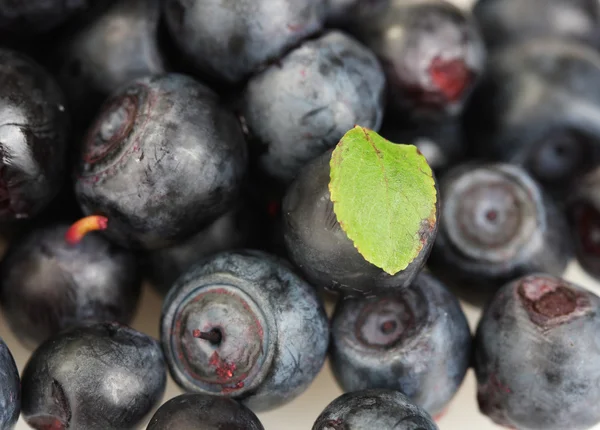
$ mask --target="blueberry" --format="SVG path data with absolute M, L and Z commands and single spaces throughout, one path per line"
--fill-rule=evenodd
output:
M 79 121 L 87 122 L 97 111 L 104 99 L 120 87 L 137 78 L 164 73 L 167 69 L 162 53 L 159 47 L 158 26 L 161 14 L 160 0 L 129 0 L 114 3 L 103 10 L 101 14 L 73 31 L 69 31 L 62 40 L 56 43 L 56 51 L 60 64 L 57 73 L 57 77 L 68 98 L 74 114 Z
M 538 39 L 516 44 L 499 51 L 491 57 L 485 74 L 472 97 L 465 115 L 466 130 L 471 144 L 479 156 L 492 160 L 509 162 L 523 165 L 554 194 L 562 194 L 576 178 L 587 171 L 600 160 L 600 140 L 598 116 L 600 112 L 600 54 L 591 48 L 574 42 L 545 39 Z
M 595 277 L 600 279 L 600 168 L 596 168 L 586 175 L 574 186 L 569 195 L 567 210 L 569 223 L 571 228 L 576 257 L 583 268 L 590 274 Z
M 239 82 L 271 61 L 279 59 L 285 52 L 304 39 L 321 30 L 325 16 L 325 0 L 191 0 L 165 0 L 164 5 L 164 13 L 169 30 L 176 44 L 200 72 L 233 83 Z
M 0 337 L 0 430 L 12 430 L 16 424 L 19 417 L 21 398 L 19 373 L 12 355 L 4 341 Z
M 257 141 L 260 151 L 259 161 L 263 171 L 288 184 L 306 163 L 336 145 L 346 132 L 357 124 L 378 131 L 383 116 L 384 74 L 375 56 L 365 47 L 350 37 L 338 31 L 332 31 L 316 39 L 305 42 L 281 60 L 280 64 L 272 66 L 250 80 L 244 93 L 241 110 L 252 138 Z
M 0 99 L 0 222 L 35 217 L 57 195 L 64 179 L 67 143 L 69 135 L 69 121 L 65 107 L 64 96 L 52 77 L 40 66 L 28 57 L 17 52 L 0 49 Z
M 365 19 L 371 18 L 385 12 L 390 5 L 391 0 L 328 0 L 327 9 L 327 17 L 329 24 L 344 27 L 359 24 Z
M 319 372 L 325 360 L 329 334 L 326 314 L 312 287 L 292 272 L 286 263 L 262 252 L 254 251 L 234 251 L 218 254 L 198 264 L 180 277 L 164 300 L 161 324 L 161 339 L 171 373 L 176 382 L 186 391 L 235 398 L 255 411 L 267 410 L 289 402 L 305 390 Z
M 596 43 L 600 42 L 597 26 L 600 21 L 600 6 L 597 0 L 478 0 L 473 7 L 473 13 L 478 22 L 487 46 L 491 49 L 497 49 L 512 43 L 528 39 L 547 37 L 555 37 L 570 38 Z
M 150 252 L 145 256 L 143 265 L 147 275 L 160 292 L 166 293 L 181 274 L 185 273 L 188 269 L 200 260 L 216 253 L 232 249 L 243 248 L 249 242 L 252 235 L 251 230 L 254 227 L 248 210 L 243 207 L 231 210 L 204 229 L 187 240 L 171 247 L 159 249 Z
M 419 0 L 406 2 L 392 2 L 389 8 L 375 18 L 363 20 L 356 28 L 356 33 L 377 55 L 383 64 L 387 79 L 390 107 L 408 116 L 436 116 L 441 113 L 458 114 L 484 66 L 485 52 L 482 39 L 473 18 L 466 12 L 450 3 L 440 0 Z
M 112 244 L 97 234 L 82 235 L 94 227 L 89 225 L 104 221 L 93 216 L 74 224 L 72 228 L 63 224 L 48 226 L 31 230 L 26 236 L 11 245 L 0 267 L 0 304 L 10 326 L 20 340 L 29 346 L 35 346 L 63 329 L 89 322 L 117 321 L 123 323 L 130 323 L 140 295 L 141 281 L 135 258 L 131 253 Z
M 558 207 L 525 170 L 517 166 L 497 163 L 493 164 L 465 164 L 451 170 L 440 180 L 440 192 L 443 202 L 439 230 L 428 264 L 429 268 L 443 280 L 459 285 L 465 284 L 486 290 L 494 290 L 510 280 L 529 273 L 542 271 L 559 276 L 563 273 L 571 257 L 572 251 L 566 219 Z
M 22 416 L 31 427 L 38 430 L 57 429 L 114 430 L 134 429 L 157 406 L 164 393 L 166 385 L 166 367 L 159 343 L 148 336 L 127 327 L 112 323 L 104 323 L 79 327 L 66 331 L 47 340 L 32 355 L 24 368 L 22 376 Z
M 436 173 L 444 171 L 454 166 L 464 159 L 466 155 L 466 146 L 461 123 L 457 118 L 450 116 L 438 118 L 434 120 L 428 119 L 422 119 L 417 121 L 407 119 L 402 116 L 392 115 L 385 119 L 379 134 L 393 142 L 415 145 L 425 157 L 429 165 Z
M 352 296 L 368 296 L 392 293 L 410 285 L 422 268 L 431 250 L 437 231 L 437 221 L 434 228 L 423 232 L 423 248 L 406 269 L 392 276 L 364 259 L 338 223 L 333 207 L 328 186 L 330 179 L 330 169 L 329 165 L 332 151 L 328 151 L 305 167 L 289 188 L 283 201 L 284 235 L 285 243 L 291 259 L 313 285 Z
M 264 428 L 254 413 L 249 409 L 232 399 L 202 394 L 184 394 L 171 399 L 162 406 L 153 416 L 146 430 L 200 430 L 264 430 Z
M 587 290 L 558 278 L 544 274 L 535 274 L 512 281 L 500 289 L 483 314 L 477 329 L 475 344 L 475 368 L 478 384 L 478 399 L 480 410 L 498 424 L 508 427 L 526 430 L 580 430 L 587 429 L 600 421 L 600 410 L 594 407 L 600 400 L 600 349 L 597 326 L 600 322 L 600 298 Z
M 382 389 L 371 389 L 343 394 L 330 403 L 316 420 L 312 430 L 358 430 L 375 429 L 414 430 L 438 430 L 437 426 L 426 411 L 414 404 L 403 394 L 397 391 Z
M 470 365 L 471 351 L 471 335 L 468 323 L 458 301 L 439 280 L 426 273 L 421 273 L 410 287 L 392 295 L 369 299 L 349 299 L 338 302 L 332 321 L 331 363 L 333 372 L 342 389 L 347 392 L 373 388 L 384 388 L 401 391 L 415 403 L 434 415 L 441 414 L 460 386 Z
M 76 193 L 83 209 L 87 214 L 99 212 L 111 219 L 107 232 L 110 238 L 123 245 L 153 249 L 170 245 L 195 233 L 226 212 L 235 200 L 246 169 L 247 152 L 241 127 L 234 114 L 227 109 L 213 91 L 189 77 L 177 74 L 168 74 L 163 76 L 142 78 L 117 91 L 105 104 L 101 113 L 88 133 L 77 167 Z

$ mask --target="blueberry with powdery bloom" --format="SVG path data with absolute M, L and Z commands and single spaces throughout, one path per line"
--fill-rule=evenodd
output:
M 428 264 L 432 271 L 447 282 L 475 288 L 483 292 L 490 292 L 517 277 L 530 273 L 543 271 L 558 276 L 562 275 L 573 253 L 566 218 L 562 211 L 523 168 L 507 164 L 465 164 L 450 170 L 440 181 L 440 194 L 443 201 L 439 231 Z
M 440 199 L 436 200 L 436 222 L 427 225 L 421 236 L 423 246 L 417 255 L 404 270 L 392 276 L 366 260 L 358 251 L 339 224 L 333 206 L 329 189 L 331 149 L 305 167 L 288 189 L 282 204 L 284 238 L 286 247 L 291 259 L 309 282 L 316 286 L 348 296 L 366 297 L 394 293 L 410 285 L 423 267 L 431 251 L 437 234 Z
M 152 249 L 168 246 L 186 238 L 202 229 L 229 210 L 236 200 L 246 171 L 247 157 L 246 145 L 239 121 L 212 90 L 188 76 L 175 74 L 139 79 L 122 88 L 107 101 L 87 136 L 76 169 L 76 195 L 85 213 L 101 213 L 111 220 L 106 232 L 113 241 L 125 246 Z
M 448 2 L 441 0 L 419 0 L 407 2 L 394 2 L 375 18 L 362 21 L 353 27 L 356 34 L 379 58 L 383 65 L 387 80 L 389 107 L 411 117 L 434 116 L 441 114 L 459 115 L 466 100 L 483 69 L 485 60 L 484 45 L 475 22 L 469 13 Z
M 478 0 L 473 7 L 473 14 L 477 20 L 488 49 L 496 49 L 528 39 L 550 37 L 569 38 L 586 42 L 597 45 L 600 41 L 600 34 L 597 27 L 600 22 L 600 3 L 596 0 Z
M 426 411 L 414 404 L 401 392 L 383 389 L 370 389 L 343 394 L 330 403 L 316 420 L 312 430 L 355 430 L 378 429 L 411 430 L 438 430 L 437 426 Z
M 184 394 L 171 399 L 159 408 L 150 421 L 147 430 L 253 430 L 264 430 L 264 428 L 254 413 L 249 409 L 232 399 L 202 394 Z
M 567 213 L 572 235 L 577 260 L 587 273 L 600 280 L 600 168 L 595 168 L 576 183 L 569 194 L 567 202 Z
M 357 124 L 378 131 L 383 117 L 385 77 L 376 57 L 365 47 L 349 36 L 337 31 L 332 31 L 316 39 L 305 42 L 281 60 L 279 64 L 272 66 L 249 81 L 242 97 L 241 110 L 259 158 L 260 167 L 270 175 L 285 183 L 289 183 L 305 164 L 337 144 L 346 132 Z
M 31 356 L 22 373 L 22 416 L 29 426 L 37 430 L 57 430 L 74 429 L 97 430 L 120 430 L 137 428 L 158 404 L 164 394 L 166 386 L 166 367 L 159 343 L 154 339 L 133 329 L 113 323 L 102 323 L 79 327 L 61 333 L 47 340 Z
M 278 60 L 288 50 L 306 38 L 321 30 L 325 17 L 325 0 L 165 0 L 164 5 L 164 13 L 170 33 L 175 43 L 191 63 L 201 72 L 229 83 L 238 83 L 263 67 L 269 62 Z
M 69 119 L 65 108 L 66 102 L 60 89 L 51 76 L 40 66 L 28 57 L 18 52 L 0 49 L 0 221 L 4 222 L 34 217 L 40 213 L 58 193 L 65 176 L 67 143 L 69 136 Z
M 592 48 L 576 42 L 549 38 L 542 38 L 508 46 L 491 56 L 485 73 L 473 94 L 465 113 L 465 127 L 470 145 L 477 156 L 488 160 L 508 162 L 525 166 L 548 191 L 562 198 L 574 182 L 597 164 L 600 158 L 600 54 Z
M 600 352 L 597 327 L 600 322 L 600 298 L 587 290 L 559 278 L 544 274 L 534 274 L 514 281 L 501 288 L 484 312 L 477 329 L 475 344 L 475 368 L 478 384 L 478 401 L 480 410 L 499 425 L 522 430 L 582 430 L 590 428 L 600 421 L 600 410 L 594 406 L 600 402 Z
M 16 424 L 19 417 L 20 412 L 21 394 L 19 374 L 13 356 L 5 343 L 0 337 L 0 430 L 12 430 Z
M 470 365 L 471 351 L 471 335 L 468 323 L 458 301 L 439 280 L 427 273 L 420 273 L 410 287 L 392 295 L 369 299 L 346 299 L 338 303 L 332 321 L 331 359 L 332 369 L 336 379 L 345 392 L 374 388 L 384 388 L 400 391 L 408 396 L 411 400 L 434 416 L 442 414 L 461 384 Z
M 161 322 L 161 340 L 172 377 L 185 391 L 229 397 L 240 401 L 255 412 L 271 409 L 289 402 L 303 392 L 319 373 L 325 360 L 329 337 L 328 321 L 323 307 L 312 287 L 292 272 L 287 263 L 263 252 L 246 250 L 220 253 L 199 263 L 178 279 L 164 301 Z
M 133 317 L 140 296 L 141 278 L 134 255 L 126 250 L 114 245 L 94 231 L 106 228 L 107 219 L 93 215 L 71 225 L 59 224 L 36 228 L 10 246 L 0 266 L 0 305 L 8 324 L 19 340 L 29 347 L 34 347 L 51 336 L 65 329 L 87 323 L 109 321 L 129 323 Z

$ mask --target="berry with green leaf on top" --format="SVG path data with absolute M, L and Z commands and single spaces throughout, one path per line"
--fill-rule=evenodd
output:
M 436 237 L 439 202 L 436 181 L 430 167 L 415 146 L 395 144 L 384 139 L 372 130 L 357 126 L 346 133 L 335 149 L 324 154 L 305 167 L 288 190 L 283 202 L 284 238 L 291 258 L 310 282 L 317 286 L 351 295 L 375 295 L 392 292 L 410 285 L 423 266 Z

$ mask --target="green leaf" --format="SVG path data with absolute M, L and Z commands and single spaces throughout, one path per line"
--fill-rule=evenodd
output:
M 368 261 L 391 275 L 404 270 L 418 255 L 435 226 L 437 193 L 432 171 L 425 158 L 414 145 L 395 144 L 383 138 L 372 130 L 357 126 L 345 134 L 333 152 L 330 163 L 330 179 L 329 188 L 335 214 L 342 228 L 362 256 Z

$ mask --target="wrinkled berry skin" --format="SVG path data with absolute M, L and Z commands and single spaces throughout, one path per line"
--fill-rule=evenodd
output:
M 328 151 L 305 167 L 289 188 L 282 202 L 284 240 L 290 257 L 312 285 L 351 296 L 369 296 L 393 293 L 410 285 L 424 265 L 433 245 L 437 231 L 437 216 L 441 199 L 437 199 L 436 222 L 433 229 L 423 231 L 423 248 L 406 269 L 392 276 L 364 259 L 338 223 L 329 193 L 330 169 L 329 165 L 332 151 Z
M 400 391 L 408 396 L 413 402 L 426 410 L 433 416 L 441 414 L 460 386 L 470 364 L 471 350 L 471 335 L 468 323 L 458 301 L 444 286 L 441 282 L 429 274 L 421 272 L 411 286 L 393 295 L 369 299 L 347 299 L 338 302 L 332 321 L 331 365 L 336 379 L 345 392 L 374 388 L 384 388 Z
M 0 0 L 0 33 L 5 33 L 14 35 L 25 36 L 36 35 L 47 32 L 59 26 L 75 15 L 91 8 L 99 2 L 96 0 L 32 0 L 23 1 L 7 0 Z
M 600 345 L 598 341 L 598 325 L 600 321 L 600 298 L 587 290 L 550 275 L 536 274 L 515 280 L 500 289 L 484 313 L 477 329 L 475 344 L 475 368 L 478 384 L 478 401 L 480 410 L 498 424 L 508 427 L 526 430 L 579 430 L 588 429 L 600 421 L 600 410 L 594 407 L 600 400 Z
M 427 412 L 413 403 L 401 392 L 384 389 L 371 389 L 343 394 L 330 403 L 316 420 L 312 430 L 354 430 L 377 429 L 412 430 L 438 430 L 437 426 Z
M 164 13 L 169 30 L 176 44 L 188 59 L 201 72 L 229 83 L 238 83 L 264 66 L 267 62 L 279 60 L 284 53 L 298 43 L 322 29 L 326 11 L 325 0 L 238 0 L 234 2 L 227 0 L 165 0 L 164 5 Z
M 580 265 L 591 275 L 600 280 L 600 168 L 596 168 L 590 172 L 577 182 L 569 194 L 567 205 L 567 212 L 575 250 L 575 254 Z
M 69 134 L 69 119 L 65 108 L 66 102 L 60 89 L 51 76 L 40 66 L 27 56 L 14 51 L 0 49 L 0 221 L 9 221 L 30 218 L 38 214 L 58 193 L 65 175 L 66 151 Z
M 171 399 L 159 408 L 150 421 L 147 430 L 221 430 L 225 429 L 256 430 L 265 430 L 257 416 L 249 409 L 232 399 L 202 394 L 184 394 Z
M 57 55 L 60 60 L 60 66 L 56 76 L 65 92 L 74 115 L 87 123 L 97 111 L 104 99 L 122 86 L 137 78 L 165 73 L 167 68 L 159 47 L 158 26 L 161 13 L 160 0 L 130 0 L 116 2 L 104 10 L 102 14 L 69 34 L 59 43 Z
M 451 3 L 441 0 L 422 0 L 406 2 L 394 2 L 375 18 L 362 21 L 355 29 L 357 35 L 379 58 L 386 74 L 390 107 L 403 114 L 415 117 L 428 117 L 443 114 L 458 115 L 462 110 L 465 101 L 483 70 L 485 59 L 484 44 L 474 20 L 469 14 Z
M 262 169 L 282 182 L 289 183 L 305 164 L 337 144 L 346 132 L 357 124 L 378 131 L 383 117 L 385 77 L 376 57 L 365 47 L 349 36 L 337 31 L 332 31 L 316 39 L 305 42 L 281 60 L 279 64 L 273 65 L 249 81 L 244 94 L 241 110 L 252 138 L 259 147 L 259 162 Z
M 561 194 L 571 186 L 574 180 L 584 174 L 600 160 L 600 137 L 598 118 L 600 107 L 600 54 L 591 48 L 574 42 L 549 39 L 539 39 L 513 45 L 497 52 L 491 56 L 484 76 L 474 92 L 465 115 L 465 122 L 471 147 L 479 157 L 523 165 L 554 194 Z
M 571 38 L 597 44 L 600 40 L 600 34 L 597 28 L 600 21 L 600 4 L 595 0 L 478 0 L 473 7 L 473 14 L 477 20 L 488 49 L 497 49 L 512 43 L 534 38 L 551 37 Z
M 28 346 L 33 347 L 62 330 L 85 323 L 112 321 L 127 323 L 131 321 L 140 295 L 141 277 L 133 254 L 112 244 L 98 233 L 91 233 L 85 236 L 79 244 L 71 245 L 66 242 L 65 235 L 69 227 L 61 224 L 32 230 L 28 234 L 11 245 L 0 266 L 0 305 L 7 321 L 19 340 Z
M 490 291 L 517 277 L 536 272 L 545 272 L 558 276 L 562 275 L 573 253 L 566 219 L 561 210 L 524 169 L 508 164 L 497 163 L 493 164 L 464 164 L 449 171 L 440 181 L 440 194 L 443 202 L 439 230 L 428 264 L 429 268 L 442 279 L 456 285 L 464 285 Z
M 214 254 L 228 250 L 242 248 L 250 241 L 251 230 L 254 226 L 246 208 L 236 208 L 222 216 L 207 227 L 187 240 L 171 247 L 159 249 L 150 252 L 145 256 L 143 264 L 145 273 L 160 292 L 166 294 L 178 277 L 199 261 Z
M 10 351 L 4 341 L 0 337 L 0 430 L 12 430 L 16 424 L 19 417 L 21 400 L 20 382 L 18 370 L 14 359 Z
M 119 430 L 136 428 L 160 401 L 166 388 L 166 368 L 163 355 L 158 342 L 146 335 L 127 327 L 116 324 L 104 323 L 85 326 L 66 331 L 44 342 L 33 354 L 26 365 L 22 375 L 22 416 L 29 425 L 37 430 L 58 429 Z
M 432 120 L 406 121 L 402 116 L 393 116 L 386 118 L 379 134 L 383 137 L 392 142 L 400 144 L 411 144 L 416 146 L 426 159 L 430 167 L 437 173 L 447 170 L 460 162 L 466 156 L 466 145 L 461 124 L 458 119 L 450 116 Z
M 164 302 L 161 323 L 161 339 L 171 374 L 176 382 L 186 391 L 229 397 L 240 401 L 255 412 L 271 409 L 289 402 L 303 392 L 318 374 L 325 360 L 329 337 L 328 321 L 324 309 L 312 287 L 292 272 L 287 263 L 262 252 L 245 250 L 218 254 L 196 265 L 180 278 L 169 292 Z M 210 333 L 215 331 L 219 332 L 219 340 L 214 342 L 199 338 L 200 332 Z
M 226 212 L 236 199 L 246 169 L 247 151 L 241 127 L 235 115 L 227 109 L 213 91 L 189 77 L 177 74 L 139 79 L 120 90 L 107 101 L 85 140 L 76 171 L 76 194 L 85 214 L 100 212 L 111 220 L 106 232 L 113 241 L 132 247 L 151 249 L 167 246 L 189 237 Z

